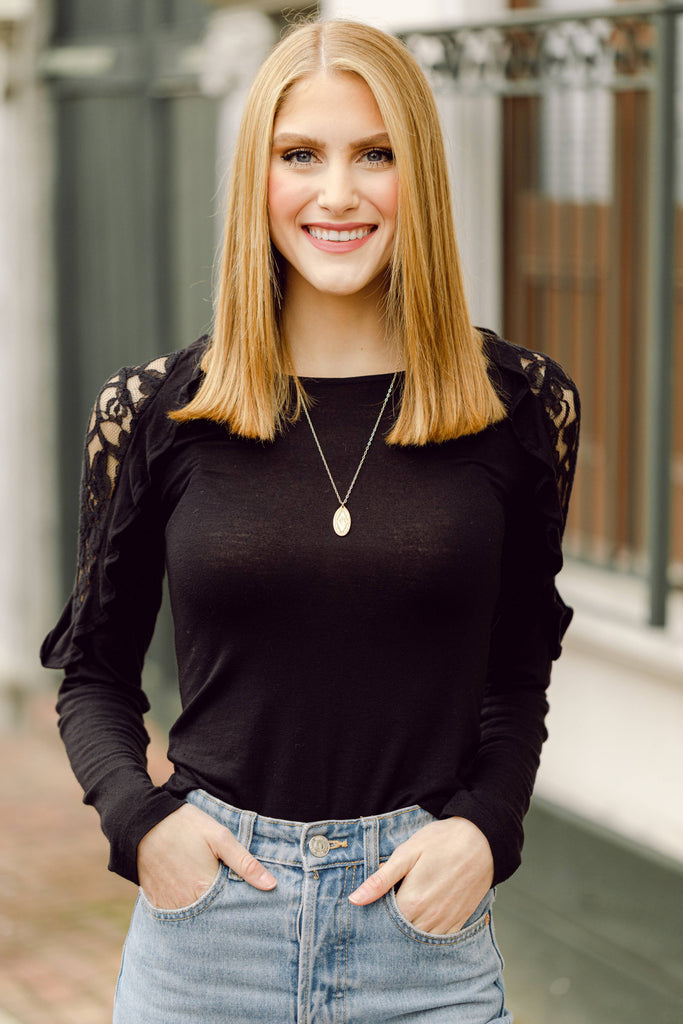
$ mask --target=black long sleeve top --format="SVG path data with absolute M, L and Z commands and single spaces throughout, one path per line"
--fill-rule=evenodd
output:
M 400 378 L 350 498 L 351 532 L 339 538 L 331 526 L 337 502 L 305 417 L 268 444 L 242 438 L 213 422 L 173 423 L 166 413 L 184 403 L 198 383 L 204 342 L 141 367 L 122 369 L 100 392 L 86 440 L 78 575 L 71 601 L 41 650 L 44 664 L 65 669 L 58 704 L 61 732 L 87 801 L 96 805 L 111 846 L 110 867 L 135 882 L 137 842 L 178 805 L 197 786 L 228 802 L 269 816 L 301 821 L 356 817 L 419 804 L 438 817 L 462 815 L 478 825 L 491 843 L 497 883 L 519 865 L 523 825 L 543 743 L 549 669 L 570 615 L 553 588 L 578 439 L 578 401 L 575 388 L 555 363 L 485 334 L 493 379 L 508 407 L 508 418 L 480 433 L 437 445 L 403 448 L 383 443 L 400 399 Z M 345 494 L 385 396 L 391 375 L 303 381 L 313 403 L 310 415 L 340 492 Z M 164 571 L 171 594 L 182 711 L 170 732 L 171 779 L 159 788 L 148 777 L 141 669 L 157 615 Z

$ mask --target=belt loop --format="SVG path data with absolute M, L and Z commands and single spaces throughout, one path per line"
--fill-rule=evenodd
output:
M 377 870 L 379 866 L 379 822 L 377 817 L 361 818 L 364 830 L 364 857 L 365 877 L 367 878 Z
M 249 850 L 253 834 L 254 824 L 256 813 L 251 811 L 243 810 L 240 813 L 240 819 L 236 838 L 239 843 Z M 228 875 L 229 878 L 236 881 L 243 881 L 243 879 L 230 867 Z

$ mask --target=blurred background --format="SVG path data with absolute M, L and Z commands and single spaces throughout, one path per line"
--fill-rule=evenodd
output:
M 80 455 L 90 405 L 101 383 L 116 369 L 183 346 L 208 329 L 225 178 L 243 98 L 257 66 L 294 12 L 357 17 L 401 34 L 426 69 L 438 96 L 452 164 L 456 221 L 475 322 L 558 359 L 579 384 L 583 400 L 582 444 L 559 589 L 577 611 L 550 689 L 550 732 L 528 825 L 524 867 L 498 891 L 497 927 L 505 959 L 509 1002 L 519 1024 L 681 1024 L 683 1011 L 683 294 L 683 80 L 682 4 L 599 0 L 353 0 L 281 7 L 273 0 L 239 5 L 201 0 L 0 0 L 0 574 L 0 771 L 4 772 L 0 835 L 0 1024 L 105 1024 L 134 891 L 105 870 L 106 851 L 93 810 L 83 807 L 56 735 L 52 706 L 58 677 L 39 668 L 36 649 L 68 596 L 74 571 Z M 146 670 L 146 687 L 152 699 L 152 771 L 164 779 L 164 732 L 176 708 L 168 615 L 163 613 Z

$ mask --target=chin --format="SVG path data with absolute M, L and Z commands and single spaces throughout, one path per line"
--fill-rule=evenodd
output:
M 371 289 L 375 290 L 380 281 L 385 281 L 385 270 L 381 272 L 369 275 L 346 277 L 342 276 L 338 273 L 330 277 L 318 278 L 313 277 L 309 281 L 312 287 L 322 293 L 343 297 L 350 297 L 364 293 Z
M 360 294 L 367 289 L 368 284 L 364 283 L 360 285 L 346 285 L 338 284 L 319 287 L 317 290 L 325 294 L 333 295 L 337 297 L 352 297 Z

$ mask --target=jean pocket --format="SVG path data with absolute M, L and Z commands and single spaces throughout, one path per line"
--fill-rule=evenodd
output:
M 415 941 L 430 945 L 459 945 L 474 940 L 486 930 L 490 930 L 491 918 L 491 907 L 494 897 L 493 890 L 490 890 L 461 929 L 454 933 L 443 935 L 422 931 L 410 922 L 401 911 L 398 905 L 396 897 L 396 891 L 393 887 L 384 897 L 385 906 L 391 919 L 404 934 Z
M 180 921 L 196 917 L 208 908 L 222 892 L 228 880 L 228 867 L 220 861 L 215 877 L 207 889 L 193 902 L 185 907 L 169 909 L 156 907 L 149 899 L 142 889 L 140 889 L 140 901 L 146 913 L 157 920 L 164 921 Z

